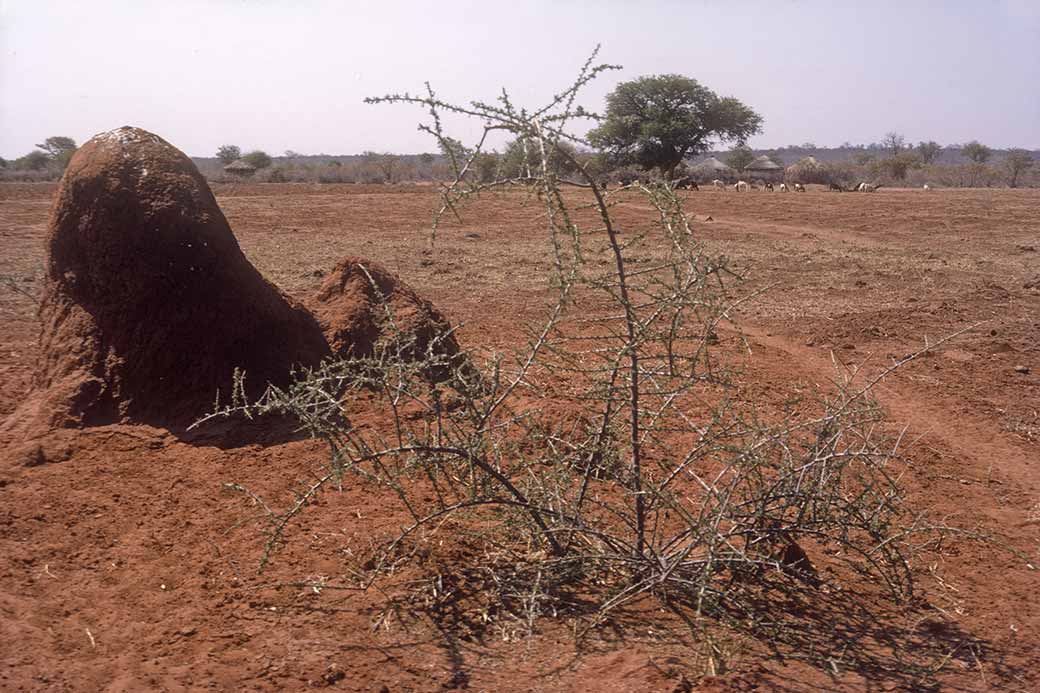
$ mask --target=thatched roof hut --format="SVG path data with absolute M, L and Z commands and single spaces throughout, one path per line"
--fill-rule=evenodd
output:
M 779 180 L 784 176 L 784 168 L 770 160 L 768 156 L 762 155 L 755 159 L 743 169 L 746 174 L 752 177 L 770 180 L 774 179 Z
M 241 159 L 239 159 L 227 165 L 223 169 L 225 172 L 235 176 L 244 177 L 252 176 L 255 172 L 256 168 L 247 162 Z
M 708 158 L 690 168 L 690 173 L 698 178 L 704 180 L 717 179 L 733 179 L 737 175 L 735 170 L 714 157 L 708 157 Z
M 819 177 L 821 170 L 821 164 L 811 155 L 800 160 L 786 169 L 786 177 L 791 182 L 814 182 L 814 179 Z

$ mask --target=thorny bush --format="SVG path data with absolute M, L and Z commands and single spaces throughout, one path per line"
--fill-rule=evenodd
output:
M 427 109 L 431 122 L 421 126 L 451 153 L 441 115 L 469 116 L 483 123 L 483 137 L 464 157 L 450 157 L 455 179 L 445 186 L 432 234 L 445 214 L 462 215 L 467 199 L 512 188 L 544 207 L 544 234 L 552 249 L 555 301 L 522 349 L 488 356 L 472 348 L 461 358 L 446 359 L 434 342 L 419 356 L 387 310 L 382 328 L 390 335 L 371 357 L 340 360 L 301 373 L 288 389 L 272 388 L 256 403 L 238 397 L 209 416 L 290 414 L 329 450 L 322 470 L 281 510 L 241 487 L 259 509 L 267 537 L 262 568 L 286 539 L 287 528 L 318 494 L 350 483 L 379 485 L 396 497 L 411 521 L 348 566 L 357 588 L 367 588 L 416 556 L 449 518 L 468 528 L 474 563 L 430 577 L 427 600 L 445 592 L 444 580 L 477 584 L 487 592 L 485 621 L 497 610 L 521 616 L 529 632 L 537 616 L 566 610 L 570 594 L 594 595 L 593 624 L 631 600 L 654 597 L 695 624 L 758 622 L 761 589 L 813 590 L 821 581 L 810 555 L 827 554 L 877 581 L 900 603 L 915 592 L 909 560 L 937 536 L 934 527 L 905 505 L 896 442 L 876 436 L 880 413 L 869 393 L 876 380 L 857 386 L 847 372 L 811 418 L 763 422 L 752 405 L 728 398 L 730 373 L 714 354 L 721 330 L 734 334 L 733 311 L 739 301 L 729 289 L 740 280 L 725 258 L 706 255 L 676 192 L 667 182 L 640 183 L 609 190 L 576 159 L 574 145 L 585 144 L 567 129 L 574 119 L 595 117 L 575 104 L 579 90 L 612 65 L 594 65 L 595 52 L 572 85 L 536 111 L 517 107 L 504 91 L 496 102 L 454 106 L 431 91 L 370 99 L 371 103 L 414 104 Z M 517 176 L 481 182 L 471 172 L 492 133 L 505 133 L 524 154 Z M 620 232 L 613 213 L 616 203 L 639 195 L 653 212 L 645 230 Z M 344 413 L 360 406 L 385 410 L 385 427 L 354 427 Z M 428 374 L 447 371 L 439 381 Z

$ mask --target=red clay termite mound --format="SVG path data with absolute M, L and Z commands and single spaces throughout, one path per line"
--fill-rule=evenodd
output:
M 358 257 L 349 257 L 340 261 L 325 280 L 310 303 L 313 313 L 321 324 L 333 353 L 340 358 L 371 358 L 381 350 L 408 362 L 421 361 L 429 355 L 440 357 L 439 362 L 428 369 L 425 376 L 438 381 L 447 379 L 464 361 L 450 324 L 435 307 L 382 265 Z
M 190 159 L 160 137 L 137 128 L 125 127 L 95 136 L 78 150 L 69 164 L 56 195 L 49 222 L 48 263 L 41 309 L 41 353 L 34 384 L 39 392 L 29 414 L 46 427 L 94 425 L 130 421 L 177 427 L 209 411 L 218 389 L 226 396 L 230 391 L 234 368 L 245 370 L 248 394 L 258 395 L 268 382 L 285 383 L 294 364 L 315 365 L 330 352 L 315 318 L 264 279 L 243 254 L 208 185 Z

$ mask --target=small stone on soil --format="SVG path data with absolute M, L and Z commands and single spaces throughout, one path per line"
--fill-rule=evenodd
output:
M 1022 365 L 1018 365 L 1014 367 L 1014 371 L 1018 373 L 1025 374 L 1030 373 L 1030 368 L 1026 366 Z

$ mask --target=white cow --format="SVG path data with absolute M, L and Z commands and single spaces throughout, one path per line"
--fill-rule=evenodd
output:
M 717 179 L 712 180 L 712 184 L 715 188 L 724 189 L 725 185 L 722 180 Z
M 788 185 L 787 187 L 786 183 L 781 183 L 780 186 L 780 191 L 783 192 L 789 192 Z
M 806 189 L 803 184 L 799 183 L 795 183 L 794 186 L 794 190 L 797 192 L 806 192 Z
M 736 192 L 746 192 L 750 190 L 750 184 L 744 181 L 738 181 L 733 187 Z

